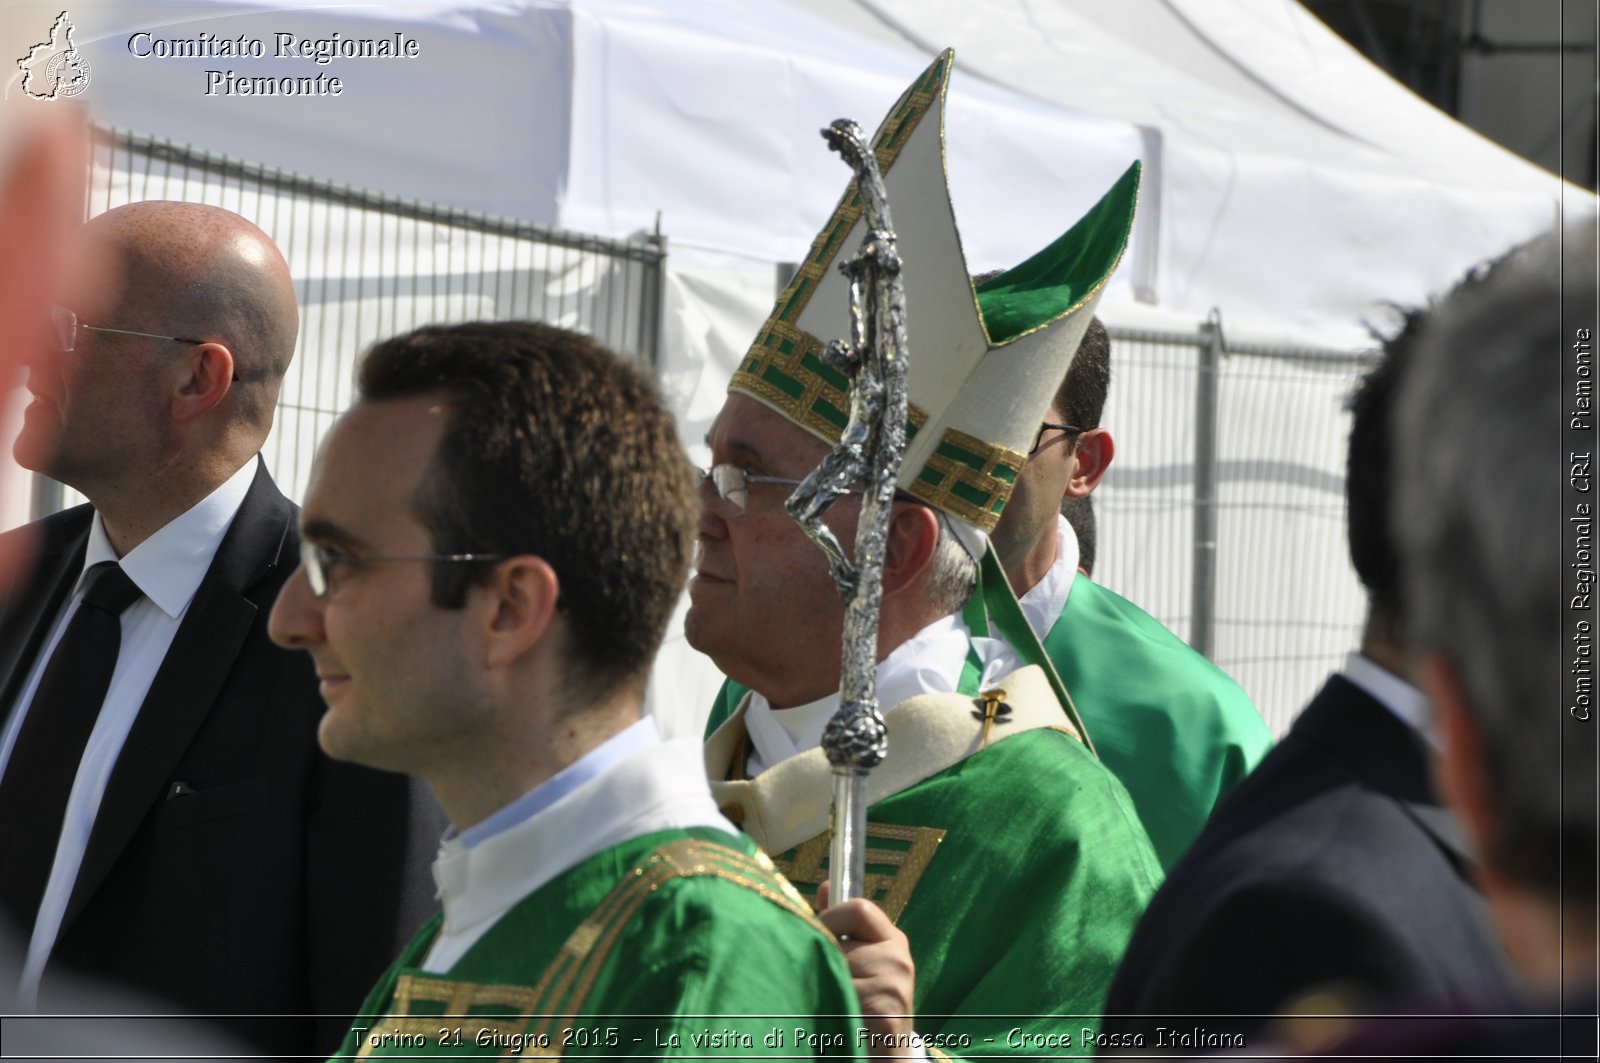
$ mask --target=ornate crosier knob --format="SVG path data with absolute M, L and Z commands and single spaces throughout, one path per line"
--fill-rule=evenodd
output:
M 887 756 L 887 728 L 876 704 L 846 703 L 828 722 L 822 735 L 821 744 L 831 765 L 865 772 L 876 768 Z

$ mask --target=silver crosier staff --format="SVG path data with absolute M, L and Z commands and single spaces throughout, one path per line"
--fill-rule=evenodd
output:
M 839 709 L 826 726 L 821 742 L 833 772 L 830 861 L 830 902 L 837 903 L 862 895 L 865 875 L 867 776 L 887 755 L 887 731 L 876 697 L 875 677 L 883 569 L 891 509 L 906 441 L 907 395 L 907 348 L 904 289 L 886 190 L 873 152 L 855 122 L 840 119 L 821 134 L 855 171 L 867 229 L 857 254 L 839 267 L 850 280 L 851 334 L 849 344 L 833 339 L 822 354 L 825 363 L 851 378 L 850 417 L 841 439 L 787 500 L 787 510 L 827 555 L 832 573 L 845 604 Z M 821 517 L 833 502 L 859 488 L 863 496 L 853 563 Z

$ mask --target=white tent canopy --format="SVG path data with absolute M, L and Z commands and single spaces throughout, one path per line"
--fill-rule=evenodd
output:
M 1594 199 L 1448 118 L 1389 78 L 1296 3 L 1281 0 L 1017 0 L 829 0 L 827 10 L 842 23 L 919 51 L 957 41 L 959 65 L 991 82 L 1061 106 L 1134 123 L 1151 134 L 1146 159 L 1159 231 L 1156 269 L 1141 293 L 1161 308 L 1196 319 L 1216 305 L 1252 332 L 1322 344 L 1362 344 L 1362 324 L 1383 301 L 1415 305 L 1457 280 L 1464 269 L 1551 225 L 1564 196 L 1569 209 L 1594 210 Z
M 1351 348 L 1369 345 L 1364 326 L 1387 302 L 1418 303 L 1480 261 L 1550 225 L 1561 208 L 1594 210 L 1593 199 L 1472 134 L 1390 81 L 1290 0 L 518 0 L 337 6 L 283 1 L 188 0 L 73 9 L 77 43 L 93 73 L 86 100 L 97 123 L 394 196 L 621 238 L 661 226 L 669 251 L 661 380 L 694 446 L 721 404 L 725 382 L 772 303 L 776 264 L 800 260 L 849 176 L 816 132 L 834 117 L 852 116 L 870 131 L 913 76 L 945 45 L 957 48 L 947 138 L 952 194 L 969 266 L 976 271 L 1018 263 L 1072 223 L 1135 157 L 1146 162 L 1140 214 L 1128 255 L 1100 307 L 1108 322 L 1190 330 L 1216 306 L 1226 313 L 1229 336 Z M 668 729 L 692 732 L 717 680 L 675 635 L 660 665 L 678 685 Z M 275 57 L 284 36 L 415 41 L 416 58 Z M 227 70 L 238 78 L 340 78 L 339 95 L 226 95 L 216 85 Z M 5 26 L 9 54 L 21 55 L 46 33 L 59 8 L 11 8 Z M 171 54 L 240 39 L 262 42 L 264 56 Z M 1181 447 L 1138 441 L 1147 466 L 1182 460 Z M 1305 460 L 1337 478 L 1342 455 L 1327 452 Z M 1319 557 L 1340 552 L 1340 529 L 1322 529 Z M 13 75 L 4 106 L 45 106 L 22 99 Z M 1157 587 L 1117 587 L 1150 605 Z M 1336 406 L 1323 402 L 1307 416 L 1337 420 Z M 1141 401 L 1122 383 L 1113 402 Z M 1336 610 L 1358 607 L 1353 587 Z
M 393 194 L 619 237 L 660 223 L 676 249 L 719 252 L 762 263 L 798 260 L 842 185 L 840 164 L 819 147 L 814 130 L 843 114 L 871 128 L 903 86 L 944 45 L 958 49 L 948 138 L 953 193 L 971 263 L 978 270 L 1017 262 L 1070 222 L 1133 156 L 1148 164 L 1139 233 L 1107 309 L 1148 307 L 1191 323 L 1218 305 L 1251 334 L 1334 345 L 1362 344 L 1362 323 L 1382 301 L 1418 302 L 1476 263 L 1552 223 L 1562 184 L 1443 116 L 1383 75 L 1289 0 L 827 0 L 794 6 L 775 0 L 528 0 L 337 7 L 205 1 L 85 10 L 77 36 L 95 71 L 89 102 L 102 122 Z M 418 41 L 417 59 L 273 59 L 276 33 L 323 39 L 336 32 L 359 39 L 402 33 Z M 211 68 L 256 78 L 331 73 L 345 82 L 339 97 L 271 98 L 205 95 Z M 196 40 L 203 34 L 264 40 L 266 58 L 138 56 L 162 39 Z

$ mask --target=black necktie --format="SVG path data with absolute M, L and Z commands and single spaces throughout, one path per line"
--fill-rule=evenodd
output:
M 110 685 L 120 646 L 120 614 L 143 594 L 116 562 L 101 562 L 88 572 L 83 599 L 50 657 L 24 719 L 0 784 L 0 835 L 7 839 L 0 863 L 0 904 L 18 925 L 31 929 L 50 873 L 68 800 L 86 745 Z

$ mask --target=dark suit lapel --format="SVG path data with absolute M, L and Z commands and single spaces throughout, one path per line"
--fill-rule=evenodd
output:
M 82 566 L 93 511 L 84 506 L 80 511 L 39 526 L 40 541 L 32 546 L 37 550 L 33 562 L 9 590 L 9 607 L 0 622 L 0 721 L 7 717 L 56 614 L 65 600 Z
M 256 476 L 188 610 L 143 703 L 107 785 L 63 921 L 63 933 L 105 877 L 154 803 L 160 800 L 172 774 L 220 693 L 259 609 L 245 595 L 280 564 L 292 523 L 292 507 L 276 488 L 258 458 Z
M 1467 847 L 1465 834 L 1454 814 L 1442 802 L 1433 787 L 1425 741 L 1382 704 L 1354 684 L 1335 675 L 1296 724 L 1296 732 L 1304 725 L 1306 737 L 1334 753 L 1375 789 L 1390 796 L 1444 852 L 1465 878 L 1474 862 Z

